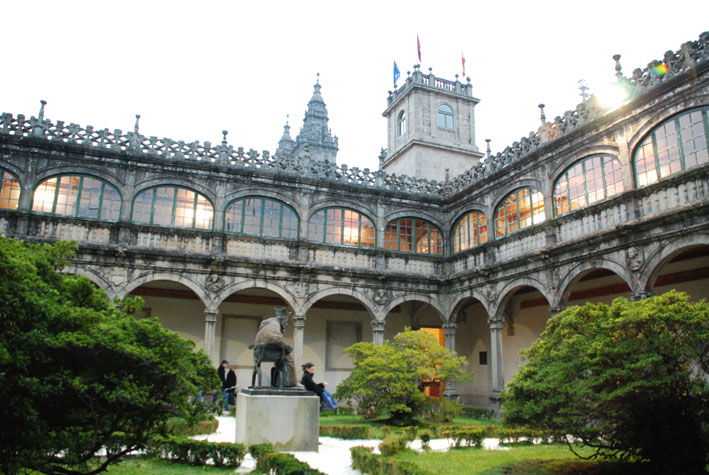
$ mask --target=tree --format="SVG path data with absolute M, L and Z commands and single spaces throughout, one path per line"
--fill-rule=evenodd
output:
M 137 319 L 128 313 L 140 303 L 126 300 L 123 311 L 118 309 L 87 278 L 59 273 L 76 248 L 76 244 L 61 242 L 50 245 L 32 245 L 0 237 L 0 395 L 0 470 L 10 474 L 24 467 L 47 473 L 91 473 L 103 470 L 129 451 L 144 447 L 151 435 L 162 432 L 167 418 L 184 414 L 188 404 L 188 398 L 200 389 L 214 388 L 216 376 L 205 354 L 195 352 L 192 343 L 167 330 L 155 319 Z M 95 456 L 104 447 L 107 455 L 97 463 Z
M 410 424 L 428 420 L 449 420 L 459 411 L 459 405 L 444 398 L 432 398 L 424 395 L 421 387 L 424 380 L 440 379 L 463 380 L 471 376 L 465 373 L 465 357 L 457 357 L 455 353 L 440 345 L 434 337 L 426 332 L 409 330 L 398 334 L 394 339 L 379 346 L 369 343 L 360 342 L 346 349 L 345 353 L 353 358 L 355 367 L 351 374 L 338 386 L 336 397 L 355 401 L 359 411 L 365 418 L 399 424 Z
M 504 392 L 503 415 L 507 422 L 568 433 L 595 450 L 594 456 L 609 456 L 632 460 L 644 460 L 673 473 L 703 472 L 709 450 L 709 382 L 709 303 L 705 301 L 691 303 L 685 293 L 672 292 L 635 302 L 622 298 L 616 299 L 610 306 L 594 303 L 569 308 L 551 318 L 542 336 L 525 353 L 528 361 Z

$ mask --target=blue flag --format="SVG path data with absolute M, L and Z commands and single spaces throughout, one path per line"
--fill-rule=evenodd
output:
M 400 72 L 397 65 L 395 61 L 394 60 L 393 75 L 394 86 L 396 89 L 397 84 L 397 80 L 398 80 L 400 76 Z

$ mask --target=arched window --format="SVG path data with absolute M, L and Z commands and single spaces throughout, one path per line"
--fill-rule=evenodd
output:
M 543 195 L 539 191 L 529 188 L 521 188 L 508 195 L 497 207 L 495 213 L 495 220 L 496 236 L 502 236 L 513 233 L 522 229 L 542 222 L 545 220 Z
M 17 209 L 19 204 L 19 200 L 21 189 L 19 182 L 13 175 L 0 169 L 2 176 L 2 181 L 0 181 L 0 208 L 7 209 Z
M 316 242 L 339 245 L 374 248 L 375 244 L 375 228 L 371 220 L 366 216 L 352 209 L 332 207 L 316 211 L 309 219 L 308 232 L 308 239 Z
M 708 107 L 703 107 L 684 112 L 662 123 L 653 129 L 635 149 L 633 159 L 636 183 L 638 187 L 654 183 L 661 179 L 703 163 L 709 162 L 708 148 L 709 126 Z
M 83 175 L 62 175 L 46 179 L 34 189 L 32 210 L 38 212 L 66 216 L 115 221 L 119 220 L 121 207 L 121 198 L 117 188 L 101 179 Z
M 250 196 L 234 200 L 227 208 L 225 214 L 225 231 L 230 232 L 255 236 L 294 239 L 298 238 L 299 221 L 296 213 L 291 207 L 284 203 L 274 199 L 256 196 Z
M 406 132 L 406 115 L 404 110 L 403 110 L 399 112 L 397 119 L 397 135 L 400 136 L 404 135 Z
M 202 195 L 192 190 L 177 186 L 158 186 L 142 190 L 136 197 L 133 205 L 132 222 L 167 226 L 202 229 L 212 229 L 213 221 L 213 207 L 210 201 Z
M 437 112 L 437 123 L 438 127 L 448 129 L 454 129 L 453 113 L 453 109 L 449 105 L 445 104 L 439 104 Z
M 411 252 L 421 254 L 426 254 L 443 255 L 443 248 L 441 232 L 435 225 L 427 221 L 416 218 L 407 217 L 398 219 L 390 222 L 385 229 L 385 248 L 398 251 Z
M 454 225 L 452 232 L 453 253 L 457 253 L 488 242 L 488 233 L 487 220 L 485 215 L 478 211 L 471 211 L 461 217 Z
M 576 162 L 562 173 L 555 183 L 553 194 L 556 216 L 578 209 L 621 193 L 623 189 L 622 169 L 619 160 L 610 155 L 594 155 Z

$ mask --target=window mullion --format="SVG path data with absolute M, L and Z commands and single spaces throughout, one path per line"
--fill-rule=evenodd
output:
M 264 226 L 265 204 L 265 200 L 264 198 L 260 198 L 259 200 L 261 204 L 259 215 L 259 236 L 262 237 L 264 236 Z
M 657 176 L 657 181 L 658 181 L 662 178 L 660 175 L 661 172 L 659 158 L 656 135 L 656 131 L 652 131 L 651 137 L 653 145 L 653 154 L 655 162 L 655 169 Z
M 279 210 L 278 231 L 278 235 L 281 239 L 283 236 L 283 229 L 284 209 L 285 205 L 281 204 L 279 206 Z
M 105 188 L 107 185 L 105 183 L 101 182 L 101 186 L 99 192 L 98 214 L 98 219 L 103 219 L 102 211 L 103 207 L 104 194 Z
M 79 176 L 80 179 L 74 206 L 75 206 L 75 208 L 73 214 L 74 217 L 78 217 L 79 213 L 79 208 L 81 200 L 81 195 L 83 188 L 83 186 L 84 176 Z
M 684 150 L 683 144 L 682 131 L 678 116 L 673 122 L 674 122 L 676 130 L 677 142 L 679 151 L 679 155 L 681 171 L 686 170 Z M 689 117 L 690 122 L 691 124 L 691 117 Z M 687 115 L 690 116 L 689 112 Z
M 173 201 L 172 208 L 171 225 L 175 227 L 175 218 L 177 205 L 178 189 L 177 187 L 173 187 L 174 192 L 173 193 Z
M 157 187 L 155 187 L 151 189 L 152 193 L 151 208 L 150 214 L 150 218 L 149 222 L 150 224 L 154 224 L 154 218 L 155 208 L 157 196 Z

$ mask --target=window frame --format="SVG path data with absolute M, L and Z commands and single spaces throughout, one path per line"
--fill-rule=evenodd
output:
M 18 192 L 16 202 L 14 207 L 0 207 L 0 209 L 17 210 L 19 206 L 23 193 L 22 186 L 17 175 L 8 170 L 4 168 L 0 168 L 0 177 L 2 181 L 0 181 L 0 201 L 2 198 L 2 191 L 4 190 L 5 178 L 6 173 L 10 178 L 11 182 L 15 182 L 17 185 L 17 190 Z M 14 190 L 13 188 L 8 188 L 8 193 L 9 197 L 7 199 L 11 204 L 13 200 L 11 196 Z
M 395 134 L 399 137 L 402 136 L 406 134 L 406 125 L 407 127 L 406 113 L 404 109 L 403 109 L 398 113 L 397 118 L 397 134 Z
M 442 103 L 437 106 L 436 123 L 438 128 L 446 130 L 455 130 L 455 122 L 454 118 L 455 114 L 453 107 L 446 103 Z M 440 118 L 444 118 L 442 126 Z M 448 127 L 448 119 L 450 119 L 450 127 Z M 447 107 L 448 111 L 441 110 Z
M 552 192 L 552 199 L 554 215 L 556 217 L 562 216 L 577 210 L 583 209 L 592 205 L 606 200 L 623 193 L 625 189 L 623 178 L 623 168 L 617 156 L 609 153 L 599 153 L 586 156 L 572 163 L 568 166 L 558 175 L 553 183 Z M 568 206 L 568 210 L 561 212 L 558 205 L 557 198 L 557 189 L 562 179 L 566 179 L 567 193 L 570 195 L 569 177 L 568 174 L 570 170 L 581 163 L 584 189 L 584 194 L 585 204 L 577 208 L 572 208 L 572 197 L 569 196 Z M 590 170 L 586 163 L 599 157 L 601 170 L 603 198 L 598 199 L 591 201 L 590 196 L 594 191 L 598 193 L 601 189 L 590 189 L 587 170 Z M 616 185 L 617 182 L 610 183 L 608 179 L 611 172 L 607 172 L 607 161 L 614 162 L 617 166 L 621 176 L 620 184 L 621 190 L 611 194 L 609 192 L 609 185 Z
M 43 178 L 32 190 L 31 212 L 45 215 L 60 216 L 107 222 L 116 222 L 120 221 L 123 209 L 124 199 L 118 187 L 106 180 L 95 175 L 84 173 L 64 173 Z M 84 216 L 80 216 L 82 193 L 84 188 L 84 178 L 89 178 L 98 181 L 101 185 L 98 208 L 98 217 Z M 75 200 L 73 204 L 73 214 L 57 213 L 57 207 L 61 181 L 65 177 L 78 177 L 79 179 Z M 52 179 L 56 179 L 51 211 L 47 211 L 35 210 L 35 198 L 38 188 L 47 182 Z M 116 219 L 108 219 L 101 216 L 104 209 L 103 205 L 107 187 L 110 187 L 116 194 L 119 200 L 118 215 Z
M 387 223 L 384 229 L 384 248 L 387 250 L 412 254 L 438 256 L 444 256 L 444 239 L 443 234 L 440 228 L 430 221 L 422 218 L 411 216 L 403 216 L 391 220 Z M 403 220 L 411 220 L 412 244 L 412 250 L 409 251 L 401 249 L 401 227 L 400 222 Z M 428 252 L 419 252 L 417 249 L 416 233 L 417 227 L 417 223 L 425 223 L 427 227 L 426 237 L 427 235 L 427 244 Z M 396 248 L 394 249 L 386 246 L 390 241 L 386 240 L 387 231 L 392 224 L 396 223 Z M 440 245 L 435 249 L 441 252 L 432 252 L 432 245 L 431 230 L 438 232 L 440 239 Z
M 308 226 L 306 240 L 312 242 L 337 246 L 354 248 L 373 249 L 377 248 L 377 234 L 375 222 L 366 214 L 354 208 L 335 206 L 328 206 L 314 211 L 308 218 Z M 345 237 L 345 227 L 346 211 L 350 211 L 358 214 L 358 245 L 344 243 Z M 328 210 L 340 210 L 341 214 L 339 227 L 340 243 L 327 242 L 328 218 Z M 322 236 L 317 240 L 311 239 L 310 232 L 311 220 L 319 213 L 323 213 L 322 226 Z M 362 218 L 366 218 L 370 223 L 373 230 L 373 238 L 372 245 L 363 245 L 362 232 Z
M 690 115 L 695 112 L 699 112 L 701 115 L 706 145 L 707 154 L 709 154 L 709 106 L 701 106 L 684 110 L 667 118 L 652 127 L 633 148 L 632 157 L 633 185 L 637 188 L 643 188 L 649 186 L 698 166 L 706 165 L 709 161 L 687 167 L 684 141 L 682 135 L 682 128 L 680 122 L 681 117 Z M 679 170 L 662 176 L 661 171 L 660 158 L 658 153 L 657 136 L 657 132 L 669 123 L 672 123 L 677 137 L 678 161 L 680 166 Z M 652 145 L 653 162 L 654 168 L 646 168 L 645 172 L 646 176 L 650 170 L 654 170 L 656 177 L 654 181 L 641 184 L 638 173 L 638 156 L 642 148 L 647 142 L 649 138 Z M 669 161 L 667 166 L 669 167 L 673 161 Z
M 450 237 L 451 241 L 450 246 L 450 250 L 452 254 L 457 254 L 482 245 L 488 243 L 490 240 L 490 227 L 485 213 L 479 210 L 475 209 L 474 210 L 470 210 L 464 213 L 456 219 L 451 228 Z M 464 249 L 455 250 L 456 241 L 460 241 L 456 237 L 456 231 L 462 220 L 473 215 L 477 215 L 482 216 L 485 220 L 485 241 L 481 243 L 479 227 L 477 232 L 478 240 L 478 244 L 473 244 L 470 239 L 467 241 L 471 242 L 470 246 Z M 470 219 L 468 219 L 467 231 L 469 236 L 474 235 L 471 234 Z
M 298 240 L 300 235 L 300 217 L 294 207 L 281 200 L 267 196 L 257 195 L 249 195 L 236 198 L 229 202 L 226 207 L 224 213 L 223 229 L 226 233 L 233 234 L 266 238 L 292 240 Z M 256 234 L 244 232 L 246 211 L 246 204 L 249 199 L 260 200 L 261 205 L 259 219 L 259 234 Z M 264 235 L 265 206 L 266 201 L 280 205 L 279 211 L 278 236 L 268 236 Z M 234 205 L 241 200 L 241 218 L 239 231 L 229 230 L 227 224 L 227 219 L 229 215 L 229 209 Z M 286 209 L 292 212 L 295 217 L 296 222 L 295 237 L 283 237 L 283 222 Z
M 130 219 L 132 223 L 170 228 L 213 231 L 215 219 L 214 220 L 215 210 L 213 203 L 207 196 L 192 188 L 180 185 L 168 184 L 159 184 L 144 188 L 137 192 L 133 198 Z M 156 191 L 160 188 L 171 188 L 174 192 L 172 198 L 171 217 L 169 225 L 155 223 L 155 208 L 157 197 Z M 186 190 L 194 193 L 192 224 L 190 227 L 177 225 L 175 224 L 179 190 Z M 148 222 L 142 221 L 138 221 L 134 218 L 136 201 L 140 196 L 147 191 L 152 191 L 152 196 L 150 202 L 150 218 Z M 200 197 L 204 199 L 211 207 L 212 214 L 211 219 L 211 226 L 204 228 L 196 227 L 198 205 Z
M 515 189 L 505 195 L 494 208 L 494 235 L 496 240 L 520 232 L 525 229 L 531 228 L 546 221 L 546 216 L 545 211 L 546 205 L 543 194 L 540 190 L 530 186 L 523 186 Z M 507 200 L 515 194 L 516 213 L 517 217 L 515 221 L 517 225 L 517 229 L 509 232 L 509 220 L 507 217 L 507 212 L 505 212 L 505 218 L 504 223 L 505 232 L 500 234 L 498 222 L 500 220 L 498 213 L 501 207 L 506 207 Z M 529 200 L 528 202 L 531 212 L 529 216 L 530 220 L 530 224 L 522 227 L 520 224 L 520 209 L 519 205 L 520 201 L 518 198 L 517 193 L 528 189 L 530 192 L 528 196 Z M 541 214 L 543 218 L 540 222 L 534 223 L 534 193 L 538 193 L 541 198 L 542 207 Z

